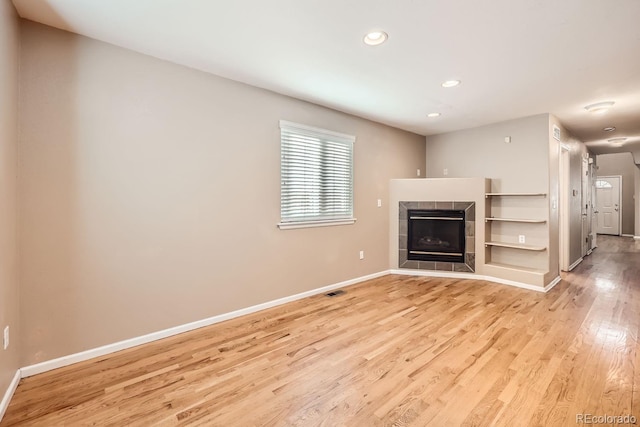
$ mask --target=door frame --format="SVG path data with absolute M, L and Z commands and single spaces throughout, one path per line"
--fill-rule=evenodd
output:
M 570 265 L 570 194 L 571 190 L 570 185 L 570 163 L 571 149 L 569 145 L 560 143 L 559 146 L 559 234 L 559 263 L 561 271 L 569 271 Z
M 580 196 L 581 206 L 580 210 L 581 216 L 581 257 L 587 256 L 590 252 L 589 234 L 590 236 L 591 208 L 590 186 L 589 177 L 589 159 L 588 154 L 584 153 L 582 157 L 581 162 L 581 192 Z
M 622 175 L 600 175 L 596 177 L 596 181 L 602 178 L 619 178 L 618 198 L 619 196 L 618 223 L 618 232 L 619 230 L 618 236 L 622 236 L 622 212 L 623 208 L 622 191 L 623 179 Z M 598 209 L 598 216 L 600 213 Z M 597 192 L 597 185 L 596 190 Z M 596 231 L 597 234 L 597 228 Z
M 597 247 L 597 218 L 596 214 L 597 206 L 597 194 L 596 190 L 597 170 L 597 166 L 595 160 L 590 156 L 589 172 L 589 176 L 591 192 L 591 221 L 589 226 L 591 239 L 590 249 L 589 254 Z

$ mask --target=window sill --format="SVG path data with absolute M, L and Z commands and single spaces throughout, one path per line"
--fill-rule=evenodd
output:
M 289 222 L 285 223 L 278 223 L 277 226 L 282 230 L 292 229 L 307 228 L 322 227 L 333 226 L 350 225 L 356 223 L 356 218 L 352 218 L 350 219 L 331 220 L 317 221 Z

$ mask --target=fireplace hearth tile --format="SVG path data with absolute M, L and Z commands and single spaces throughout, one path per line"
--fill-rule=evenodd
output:
M 475 210 L 475 203 L 471 203 L 471 205 L 467 208 L 466 209 L 466 217 L 468 218 L 472 218 L 475 220 L 476 215 Z
M 444 209 L 449 210 L 454 209 L 454 202 L 450 201 L 436 201 L 435 204 L 435 209 Z
M 472 221 L 468 220 L 466 221 L 465 222 L 465 236 L 468 237 L 475 237 L 475 221 Z
M 399 249 L 399 265 L 401 265 L 408 260 L 407 255 L 407 250 L 405 250 L 401 249 L 400 251 Z
M 420 261 L 415 261 L 411 260 L 409 261 L 405 261 L 400 267 L 400 268 L 415 269 L 420 269 L 419 262 Z
M 473 268 L 474 272 L 475 270 L 475 253 L 465 253 L 465 263 Z
M 468 237 L 467 235 L 465 244 L 466 248 L 466 253 L 475 253 L 475 237 Z
M 430 261 L 420 261 L 420 269 L 425 270 L 430 270 L 435 271 L 436 269 L 436 262 Z
M 399 206 L 399 221 L 402 222 L 407 220 L 407 210 L 408 210 L 404 202 L 401 202 Z
M 454 271 L 457 272 L 473 272 L 473 271 L 470 266 L 466 265 L 468 264 L 458 263 L 454 263 Z
M 436 202 L 432 201 L 418 202 L 412 202 L 404 201 L 399 203 L 400 210 L 405 209 L 405 210 L 424 209 L 436 209 Z M 406 220 L 406 215 L 405 218 Z
M 446 262 L 435 262 L 435 270 L 440 271 L 454 271 L 453 269 L 453 265 L 456 263 Z
M 407 250 L 407 235 L 399 235 L 399 250 Z
M 399 234 L 402 235 L 407 236 L 408 234 L 408 224 L 406 220 L 406 218 L 404 221 L 400 221 L 399 226 Z
M 468 210 L 470 206 L 471 206 L 475 203 L 471 202 L 454 202 L 453 209 L 457 210 Z M 467 211 L 467 215 L 469 215 L 468 211 Z

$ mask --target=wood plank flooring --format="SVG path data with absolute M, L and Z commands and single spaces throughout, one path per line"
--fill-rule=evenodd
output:
M 640 241 L 599 235 L 599 248 L 546 295 L 482 281 L 388 276 L 346 288 L 346 293 L 335 297 L 317 296 L 22 380 L 0 426 L 48 426 L 75 425 L 125 426 L 173 425 L 214 426 L 491 426 L 575 426 L 577 413 L 640 417 L 640 354 L 638 342 L 640 323 Z

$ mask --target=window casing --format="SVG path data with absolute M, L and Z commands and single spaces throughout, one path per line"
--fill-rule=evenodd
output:
M 318 226 L 350 224 L 356 221 L 353 215 L 353 152 L 355 137 L 339 133 L 280 120 L 281 138 L 281 217 L 280 228 L 294 228 Z

